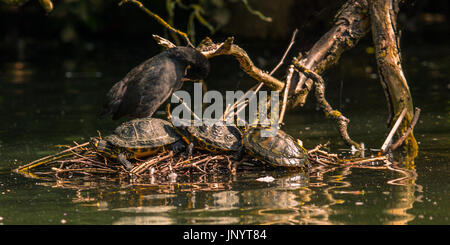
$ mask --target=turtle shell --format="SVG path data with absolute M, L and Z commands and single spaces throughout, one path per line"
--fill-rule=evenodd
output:
M 116 146 L 128 148 L 138 148 L 157 147 L 171 144 L 179 140 L 180 136 L 176 132 L 170 122 L 156 118 L 142 118 L 124 122 L 123 124 L 116 128 L 113 134 L 106 137 L 104 139 Z
M 269 128 L 250 128 L 244 135 L 242 143 L 248 153 L 262 161 L 277 167 L 294 167 L 296 168 L 309 166 L 309 162 L 306 149 L 296 143 L 293 137 L 287 134 L 283 131 L 279 129 L 276 132 Z M 265 136 L 264 133 L 268 133 Z
M 204 146 L 198 146 L 201 148 L 207 149 L 211 151 L 239 151 L 241 147 L 242 134 L 238 128 L 234 126 L 230 125 L 225 125 L 218 123 L 212 124 L 205 124 L 198 126 L 189 126 L 184 129 L 197 140 L 197 144 L 200 143 Z

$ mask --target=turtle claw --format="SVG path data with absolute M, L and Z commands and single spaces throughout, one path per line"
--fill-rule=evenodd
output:
M 193 155 L 194 145 L 193 143 L 190 143 L 187 148 L 187 151 L 186 151 L 188 155 L 188 156 L 192 156 Z
M 182 141 L 180 140 L 172 144 L 172 150 L 174 154 L 177 154 L 181 152 L 186 148 L 186 144 Z
M 117 156 L 118 161 L 128 170 L 131 170 L 133 168 L 133 164 L 129 161 L 128 160 L 125 155 L 125 154 L 122 153 Z
M 243 146 L 242 145 L 239 149 L 234 155 L 235 160 L 240 161 L 244 158 L 245 154 L 245 150 Z

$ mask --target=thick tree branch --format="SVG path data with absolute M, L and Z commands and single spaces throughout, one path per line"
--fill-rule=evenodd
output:
M 408 84 L 403 72 L 401 64 L 400 52 L 398 36 L 396 33 L 396 11 L 398 8 L 398 1 L 394 0 L 370 0 L 369 5 L 372 35 L 376 53 L 376 57 L 381 83 L 388 95 L 388 103 L 392 104 L 394 119 L 399 116 L 404 107 L 407 109 L 405 117 L 400 126 L 399 134 L 403 134 L 411 123 L 414 113 L 413 103 Z M 405 142 L 410 148 L 410 152 L 417 152 L 418 144 L 411 132 Z
M 221 55 L 231 55 L 236 58 L 240 65 L 241 69 L 245 72 L 250 76 L 260 82 L 263 82 L 269 89 L 279 91 L 283 89 L 285 84 L 281 81 L 271 76 L 270 74 L 263 71 L 254 65 L 252 61 L 246 52 L 246 51 L 241 48 L 237 45 L 233 43 L 234 39 L 233 37 L 229 37 L 223 43 L 217 44 L 213 43 L 210 38 L 205 38 L 196 49 L 200 50 L 207 58 L 209 58 Z
M 234 56 L 239 63 L 242 70 L 255 79 L 260 82 L 264 83 L 269 89 L 277 91 L 281 91 L 284 87 L 285 83 L 275 78 L 270 74 L 263 71 L 254 65 L 247 53 L 241 48 L 233 43 L 235 38 L 231 37 L 227 38 L 223 43 L 213 43 L 211 39 L 207 37 L 199 44 L 197 48 L 205 57 L 209 59 L 216 56 L 225 55 L 230 55 Z M 172 48 L 177 46 L 166 39 L 154 34 L 153 37 L 157 42 L 160 45 L 166 48 Z
M 313 71 L 319 74 L 337 62 L 343 52 L 355 46 L 361 38 L 365 36 L 370 29 L 367 4 L 367 0 L 348 0 L 341 8 L 335 18 L 335 23 L 333 27 L 316 42 L 312 48 L 308 51 L 306 55 L 299 54 L 298 59 L 300 64 L 308 69 Z M 307 96 L 312 87 L 313 81 L 309 79 L 304 75 L 298 74 L 298 81 L 294 91 L 295 98 L 294 101 L 293 106 L 303 106 Z

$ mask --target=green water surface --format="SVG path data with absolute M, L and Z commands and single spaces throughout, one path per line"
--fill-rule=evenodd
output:
M 339 167 L 325 168 L 308 175 L 273 170 L 240 172 L 235 175 L 211 176 L 189 180 L 183 184 L 150 184 L 134 185 L 102 178 L 81 178 L 76 184 L 27 178 L 11 171 L 19 166 L 59 150 L 55 145 L 85 142 L 99 130 L 104 134 L 110 133 L 120 122 L 98 118 L 104 96 L 113 83 L 119 80 L 133 67 L 151 55 L 125 55 L 115 51 L 99 56 L 79 58 L 43 57 L 37 60 L 0 62 L 0 224 L 391 224 L 448 224 L 450 206 L 448 189 L 450 153 L 449 81 L 450 47 L 404 47 L 404 68 L 416 106 L 421 108 L 422 112 L 415 130 L 420 149 L 418 156 L 406 166 L 396 160 L 389 169 Z M 380 148 L 389 129 L 385 125 L 387 117 L 384 95 L 378 80 L 374 58 L 361 48 L 344 55 L 339 65 L 324 75 L 327 85 L 327 97 L 332 106 L 340 110 L 351 120 L 349 131 L 351 137 L 369 148 Z M 312 148 L 320 143 L 331 142 L 331 151 L 338 153 L 347 148 L 341 141 L 334 124 L 315 109 L 314 98 L 310 97 L 305 108 L 287 113 L 284 130 L 293 136 L 302 139 L 306 148 Z M 223 90 L 247 89 L 255 83 L 239 70 L 237 62 L 230 58 L 220 57 L 211 60 L 211 74 L 206 80 L 209 89 Z M 276 64 L 279 55 L 267 55 L 258 60 L 268 70 Z M 274 177 L 272 182 L 261 182 L 256 179 L 267 176 Z

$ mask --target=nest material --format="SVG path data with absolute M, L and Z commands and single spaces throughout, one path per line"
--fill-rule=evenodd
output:
M 181 153 L 175 155 L 172 151 L 164 152 L 146 159 L 132 160 L 135 166 L 131 170 L 127 170 L 115 159 L 108 158 L 95 151 L 90 148 L 88 143 L 80 144 L 73 146 L 66 146 L 66 149 L 56 154 L 45 157 L 18 168 L 16 172 L 23 174 L 29 177 L 45 179 L 45 178 L 72 179 L 77 176 L 109 176 L 114 175 L 123 178 L 130 178 L 134 180 L 158 179 L 173 182 L 177 182 L 177 178 L 205 175 L 233 175 L 240 171 L 254 171 L 263 170 L 271 167 L 258 160 L 247 156 L 242 159 L 237 160 L 235 156 L 227 154 L 215 154 L 196 151 L 191 155 Z M 385 160 L 386 156 L 364 159 L 360 159 L 351 161 L 340 159 L 337 154 L 331 154 L 322 149 L 324 145 L 319 145 L 308 152 L 308 157 L 313 166 L 328 166 L 360 164 L 365 162 Z M 295 171 L 303 171 L 303 169 L 295 169 Z

